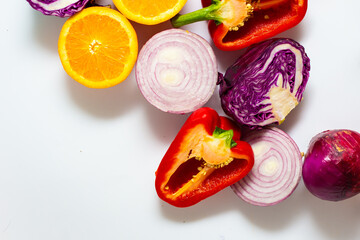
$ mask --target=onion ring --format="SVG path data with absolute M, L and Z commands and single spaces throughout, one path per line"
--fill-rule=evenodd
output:
M 160 110 L 167 112 L 179 114 L 183 114 L 191 112 L 203 106 L 212 96 L 215 89 L 218 76 L 217 63 L 214 52 L 208 42 L 204 39 L 196 34 L 180 29 L 171 29 L 160 32 L 149 39 L 140 51 L 135 69 L 135 74 L 138 86 L 145 99 Z
M 280 129 L 274 127 L 251 131 L 243 140 L 247 142 L 252 146 L 254 153 L 254 158 L 255 162 L 253 168 L 248 175 L 238 182 L 231 186 L 234 192 L 243 200 L 251 204 L 259 206 L 270 206 L 279 203 L 289 197 L 293 192 L 300 181 L 302 169 L 302 155 L 298 147 L 292 138 Z

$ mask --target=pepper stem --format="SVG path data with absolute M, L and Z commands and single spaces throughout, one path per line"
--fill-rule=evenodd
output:
M 207 7 L 197 10 L 193 12 L 189 13 L 183 15 L 179 14 L 172 18 L 171 21 L 172 26 L 177 28 L 185 25 L 200 21 L 209 20 L 214 20 L 220 22 L 224 19 L 217 14 L 217 11 L 221 8 L 222 2 L 221 0 L 213 0 L 211 5 Z
M 213 137 L 220 139 L 224 139 L 227 147 L 232 148 L 236 146 L 237 144 L 233 139 L 233 131 L 232 129 L 228 130 L 225 130 L 218 127 L 216 127 L 213 133 Z
M 245 22 L 252 16 L 254 11 L 266 10 L 268 9 L 275 8 L 289 1 L 290 0 L 212 0 L 212 4 L 202 9 L 197 10 L 193 12 L 182 15 L 178 14 L 173 18 L 171 20 L 173 27 L 180 27 L 192 23 L 199 21 L 208 20 L 214 20 L 217 24 L 221 24 L 221 23 L 231 31 L 237 31 L 240 27 L 244 26 Z

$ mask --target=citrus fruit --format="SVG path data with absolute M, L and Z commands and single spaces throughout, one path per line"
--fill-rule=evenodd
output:
M 110 8 L 104 7 L 91 7 L 85 9 L 69 18 L 62 27 L 58 43 L 58 50 L 61 62 L 65 70 L 73 79 L 86 86 L 92 88 L 105 88 L 113 86 L 121 82 L 126 79 L 132 70 L 136 61 L 138 52 L 138 42 L 136 32 L 128 20 L 119 12 Z
M 148 25 L 152 25 L 164 22 L 175 16 L 184 6 L 187 0 L 113 0 L 113 2 L 120 12 L 126 16 L 129 19 L 135 22 Z

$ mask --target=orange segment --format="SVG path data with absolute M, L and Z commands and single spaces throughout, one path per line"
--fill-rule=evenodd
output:
M 120 12 L 130 19 L 141 24 L 152 25 L 164 22 L 175 16 L 184 6 L 187 0 L 113 0 L 113 2 Z
M 61 31 L 58 44 L 59 55 L 65 71 L 74 79 L 87 87 L 96 88 L 105 88 L 113 86 L 121 82 L 127 78 L 131 71 L 137 58 L 138 48 L 137 36 L 131 24 L 122 14 L 115 10 L 105 7 L 92 7 L 83 10 L 68 19 L 65 23 Z

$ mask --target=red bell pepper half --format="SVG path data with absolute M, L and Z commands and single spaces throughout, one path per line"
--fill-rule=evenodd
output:
M 252 169 L 254 162 L 254 158 L 252 149 L 250 145 L 244 141 L 240 141 L 240 129 L 233 121 L 225 117 L 219 116 L 216 111 L 210 108 L 201 108 L 191 114 L 177 135 L 164 156 L 156 172 L 155 186 L 158 196 L 163 200 L 176 207 L 187 207 L 193 205 L 206 198 L 235 183 L 245 176 Z
M 304 18 L 307 10 L 307 0 L 201 0 L 204 8 L 191 13 L 175 16 L 171 21 L 174 27 L 178 27 L 201 20 L 210 20 L 208 25 L 210 34 L 216 47 L 222 50 L 228 51 L 241 49 L 274 36 L 295 26 Z

